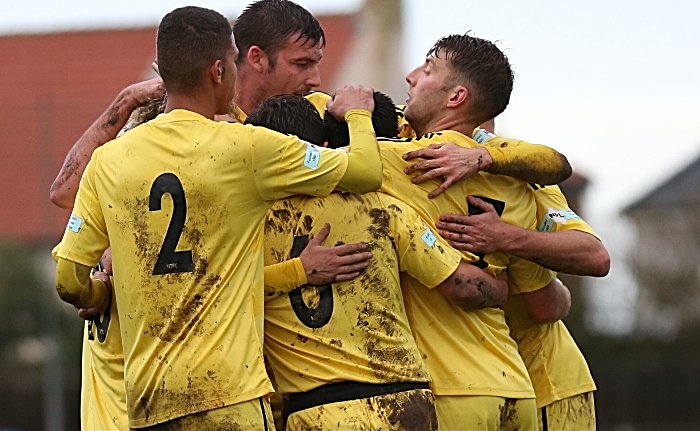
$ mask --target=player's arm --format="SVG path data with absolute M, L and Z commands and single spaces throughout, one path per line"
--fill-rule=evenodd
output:
M 434 288 L 444 296 L 444 297 L 466 311 L 471 311 L 484 308 L 497 307 L 502 307 L 506 303 L 508 295 L 508 283 L 503 272 L 501 278 L 496 278 L 489 274 L 485 271 L 471 264 L 462 261 L 455 271 L 444 281 Z
M 393 201 L 391 205 L 385 205 L 392 214 L 392 229 L 394 233 L 400 270 L 407 273 L 428 288 L 435 288 L 449 301 L 467 311 L 490 307 L 500 307 L 506 303 L 508 292 L 508 287 L 504 276 L 500 279 L 469 263 L 464 257 L 469 257 L 476 261 L 477 257 L 468 253 L 464 255 L 450 247 L 443 239 L 434 235 L 433 231 L 423 219 L 409 206 L 399 201 Z
M 531 144 L 516 140 L 493 136 L 478 147 L 467 148 L 451 144 L 435 144 L 423 149 L 409 152 L 404 155 L 404 160 L 425 159 L 406 168 L 404 173 L 409 174 L 418 171 L 427 171 L 412 178 L 412 183 L 419 184 L 434 178 L 443 178 L 443 184 L 429 194 L 430 199 L 437 196 L 446 190 L 450 185 L 470 177 L 479 171 L 510 176 L 527 182 L 539 184 L 556 184 L 568 178 L 573 171 L 565 156 L 550 148 L 543 145 Z
M 124 89 L 101 116 L 88 128 L 73 146 L 69 152 L 58 175 L 51 186 L 50 191 L 51 201 L 56 205 L 63 208 L 72 208 L 74 203 L 80 179 L 91 156 L 95 149 L 115 138 L 127 122 L 133 110 L 153 99 L 165 95 L 161 77 L 131 85 Z
M 521 258 L 529 260 L 554 271 L 583 276 L 594 276 L 601 277 L 607 275 L 610 265 L 610 257 L 605 247 L 597 237 L 588 232 L 574 228 L 552 232 L 541 232 L 510 225 L 500 219 L 493 206 L 477 198 L 469 196 L 468 203 L 483 210 L 482 214 L 470 216 L 458 214 L 443 214 L 437 224 L 440 235 L 448 241 L 456 249 L 470 252 L 491 253 L 499 251 L 508 252 Z
M 266 301 L 280 294 L 284 294 L 305 284 L 316 285 L 320 286 L 336 282 L 351 280 L 360 275 L 361 271 L 369 265 L 369 261 L 372 257 L 372 253 L 367 250 L 368 246 L 363 243 L 346 244 L 333 247 L 327 247 L 322 245 L 330 232 L 330 225 L 326 223 L 316 236 L 311 239 L 298 258 L 294 258 L 278 263 L 265 266 L 265 282 L 267 292 Z
M 102 311 L 107 305 L 111 288 L 111 283 L 108 276 L 103 273 L 104 277 L 97 275 L 101 279 L 89 277 L 93 268 L 65 259 L 59 257 L 56 272 L 56 287 L 59 297 L 64 301 L 80 309 L 96 309 Z
M 571 305 L 571 296 L 567 287 L 561 283 L 558 279 L 554 279 L 546 286 L 535 291 L 522 293 L 522 298 L 526 308 L 531 317 L 539 323 L 552 323 L 562 319 L 567 316 Z
M 337 190 L 349 192 L 362 193 L 378 190 L 382 182 L 382 165 L 377 140 L 371 120 L 371 114 L 374 110 L 373 89 L 369 88 L 347 86 L 337 90 L 334 99 L 329 100 L 326 105 L 330 114 L 340 121 L 347 121 L 350 137 L 350 144 L 347 159 L 347 167 L 336 187 Z

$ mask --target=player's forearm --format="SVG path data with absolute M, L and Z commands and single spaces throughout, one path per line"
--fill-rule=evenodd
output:
M 464 262 L 462 262 L 453 274 L 436 288 L 441 293 L 450 301 L 466 311 L 471 311 L 484 308 L 497 307 L 503 306 L 507 302 L 508 289 L 507 282 L 496 278 L 475 266 Z
M 565 318 L 570 310 L 571 302 L 570 290 L 557 279 L 553 279 L 546 287 L 533 292 L 523 293 L 523 300 L 526 308 L 530 316 L 539 323 L 552 323 Z
M 79 308 L 99 308 L 107 301 L 109 293 L 108 289 L 103 281 L 91 278 L 91 268 L 59 257 L 56 272 L 56 288 L 59 295 L 62 300 Z
M 576 275 L 601 277 L 607 275 L 610 265 L 610 259 L 607 251 L 601 242 L 594 236 L 582 231 L 572 230 L 553 232 L 541 232 L 510 226 L 508 235 L 503 238 L 501 251 L 509 252 L 521 258 L 529 260 L 553 271 Z
M 347 169 L 337 186 L 338 190 L 357 193 L 364 193 L 378 190 L 382 182 L 382 165 L 376 137 L 371 121 L 371 112 L 364 110 L 350 110 L 345 117 L 348 124 L 350 136 L 350 145 Z
M 84 133 L 73 146 L 69 152 L 59 173 L 51 186 L 50 193 L 51 201 L 56 205 L 63 208 L 73 208 L 77 191 L 81 177 L 95 149 L 117 137 L 118 133 L 126 124 L 131 113 L 138 105 L 132 91 L 128 88 L 123 90 L 110 106 Z
M 289 292 L 307 283 L 305 271 L 300 258 L 295 258 L 279 263 L 265 266 L 264 270 L 265 292 L 265 300 L 269 300 L 281 295 Z
M 493 160 L 486 171 L 490 173 L 509 176 L 526 182 L 545 185 L 558 184 L 572 175 L 572 169 L 566 157 L 553 149 L 543 145 L 531 144 L 501 147 L 489 145 L 498 141 L 490 140 L 484 146 Z

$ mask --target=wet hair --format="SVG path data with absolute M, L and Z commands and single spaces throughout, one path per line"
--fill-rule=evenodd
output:
M 164 112 L 167 100 L 166 96 L 153 99 L 147 103 L 135 109 L 131 114 L 126 127 L 127 129 L 131 129 L 141 124 L 148 122 L 155 118 L 160 114 Z
M 301 139 L 316 145 L 323 145 L 325 129 L 319 113 L 311 102 L 301 96 L 295 95 L 278 95 L 270 98 L 265 101 L 246 119 L 245 124 L 249 124 L 264 127 L 285 134 L 296 135 Z
M 495 44 L 489 41 L 466 34 L 462 35 L 450 35 L 439 39 L 426 55 L 444 56 L 448 63 L 451 70 L 452 84 L 461 84 L 469 89 L 471 101 L 471 111 L 474 120 L 480 124 L 502 113 L 508 105 L 513 86 L 514 76 L 512 69 L 506 56 Z
M 240 53 L 237 64 L 242 64 L 251 46 L 257 46 L 269 56 L 271 67 L 274 67 L 278 51 L 285 45 L 290 37 L 296 36 L 294 42 L 301 41 L 304 45 L 308 44 L 322 48 L 325 46 L 325 34 L 320 24 L 309 11 L 295 3 L 287 0 L 260 0 L 249 5 L 239 16 L 233 26 L 236 45 Z
M 391 98 L 382 92 L 375 91 L 374 96 L 375 108 L 372 114 L 372 122 L 377 137 L 395 137 L 397 133 L 398 115 L 396 108 Z M 323 121 L 325 128 L 325 140 L 328 144 L 328 148 L 338 148 L 347 146 L 350 142 L 349 130 L 346 122 L 338 121 L 326 110 Z
M 157 61 L 160 75 L 168 92 L 180 92 L 191 95 L 201 84 L 204 74 L 213 62 L 217 60 L 225 61 L 227 53 L 232 46 L 232 30 L 230 24 L 224 16 L 214 10 L 191 6 L 176 9 L 169 13 L 162 19 L 158 29 L 157 40 Z

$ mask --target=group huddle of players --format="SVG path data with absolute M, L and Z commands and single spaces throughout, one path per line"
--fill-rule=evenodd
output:
M 55 250 L 57 292 L 87 320 L 84 339 L 81 417 L 83 430 L 275 430 L 270 398 L 275 390 L 284 400 L 275 415 L 284 430 L 595 430 L 594 383 L 584 359 L 561 320 L 570 307 L 570 293 L 556 278 L 555 271 L 597 276 L 607 273 L 610 257 L 592 229 L 570 209 L 556 184 L 572 173 L 566 159 L 553 149 L 492 134 L 493 119 L 508 106 L 514 76 L 507 58 L 493 43 L 468 35 L 450 35 L 437 41 L 422 64 L 407 75 L 409 99 L 399 108 L 383 94 L 356 85 L 339 88 L 333 97 L 312 90 L 320 85 L 318 66 L 326 38 L 317 20 L 301 6 L 286 0 L 259 0 L 249 5 L 232 25 L 216 11 L 195 7 L 178 8 L 162 18 L 157 35 L 157 79 L 128 86 L 71 149 L 50 193 L 54 204 L 73 209 L 64 237 Z

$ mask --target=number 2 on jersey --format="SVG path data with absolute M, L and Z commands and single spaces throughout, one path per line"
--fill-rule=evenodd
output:
M 164 194 L 169 194 L 173 202 L 173 213 L 152 274 L 159 275 L 194 271 L 193 259 L 191 250 L 179 251 L 175 250 L 183 231 L 186 218 L 187 207 L 184 190 L 182 184 L 177 176 L 171 173 L 164 173 L 156 178 L 150 190 L 149 205 L 149 211 L 161 211 L 161 201 Z

